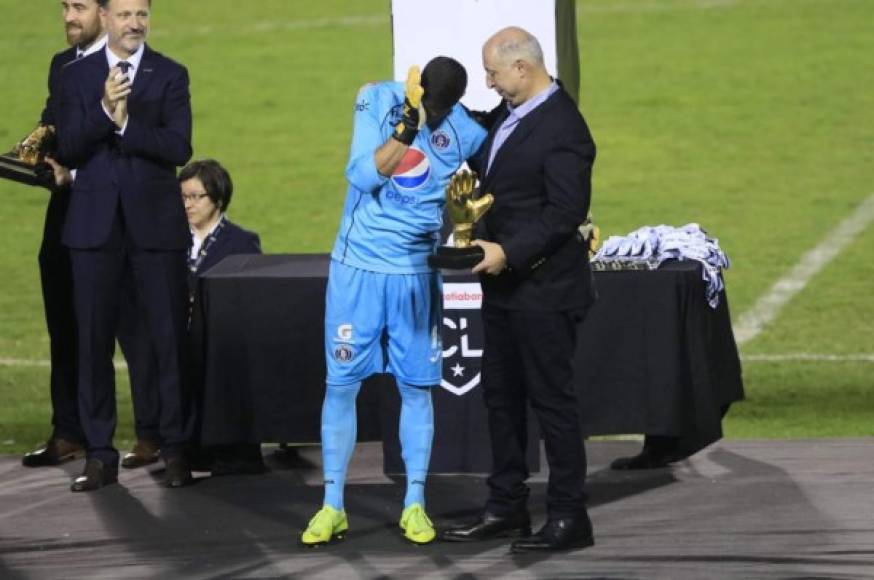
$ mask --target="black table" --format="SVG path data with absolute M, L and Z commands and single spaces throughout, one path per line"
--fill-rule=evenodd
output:
M 576 358 L 583 428 L 585 435 L 636 433 L 677 436 L 686 450 L 699 449 L 721 437 L 721 410 L 743 397 L 740 365 L 730 323 L 727 298 L 723 292 L 717 309 L 707 306 L 700 266 L 693 262 L 672 262 L 655 271 L 595 272 L 599 299 L 583 322 Z M 232 255 L 202 276 L 196 326 L 203 342 L 200 351 L 203 358 L 201 434 L 204 445 L 248 441 L 318 442 L 325 373 L 323 346 L 324 295 L 329 262 L 328 255 Z M 453 298 L 444 313 L 444 382 L 434 395 L 436 433 L 431 466 L 433 472 L 473 472 L 488 470 L 488 432 L 478 379 L 482 331 L 475 300 L 469 300 L 479 289 L 470 275 L 449 275 L 444 278 L 444 294 Z M 400 471 L 396 437 L 399 401 L 391 376 L 379 375 L 366 382 L 359 397 L 359 440 L 384 439 L 387 472 Z M 536 448 L 528 458 L 536 464 Z

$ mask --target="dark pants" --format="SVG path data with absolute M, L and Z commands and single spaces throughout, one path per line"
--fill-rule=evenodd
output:
M 526 409 L 529 402 L 537 417 L 544 441 L 549 470 L 547 505 L 549 518 L 577 517 L 586 510 L 583 488 L 586 470 L 586 460 L 579 416 L 577 395 L 573 382 L 573 358 L 576 340 L 576 325 L 583 314 L 571 312 L 510 311 L 486 306 L 482 311 L 484 327 L 483 392 L 488 414 L 494 467 L 488 481 L 490 495 L 486 506 L 490 512 L 503 515 L 526 508 L 529 491 L 525 481 L 529 477 L 525 451 L 528 444 Z
M 72 269 L 69 251 L 61 242 L 62 227 L 69 202 L 69 192 L 52 192 L 47 209 L 42 243 L 39 254 L 40 274 L 47 328 L 50 340 L 50 355 L 51 365 L 50 386 L 52 409 L 53 438 L 61 438 L 74 442 L 85 443 L 85 438 L 80 424 L 78 401 L 77 376 L 77 332 L 74 307 Z
M 137 440 L 160 443 L 159 425 L 160 421 L 160 403 L 157 372 L 158 366 L 155 350 L 151 342 L 145 304 L 140 300 L 132 270 L 128 270 L 124 282 L 124 289 L 121 301 L 117 339 L 128 366 L 135 430 Z
M 125 275 L 130 271 L 133 276 L 155 357 L 158 394 L 160 405 L 159 434 L 162 441 L 162 454 L 167 458 L 180 454 L 192 435 L 192 415 L 187 377 L 185 344 L 187 319 L 186 263 L 184 250 L 154 251 L 137 248 L 125 233 L 123 222 L 119 214 L 108 243 L 98 250 L 71 250 L 79 340 L 79 412 L 88 445 L 88 456 L 114 466 L 118 461 L 118 453 L 112 443 L 117 420 L 114 370 L 112 360 L 116 336 L 119 328 L 119 312 L 124 290 Z

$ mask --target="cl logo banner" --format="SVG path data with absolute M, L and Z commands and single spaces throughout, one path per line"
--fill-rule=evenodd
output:
M 443 333 L 445 349 L 443 353 L 444 360 L 441 387 L 458 396 L 462 396 L 480 384 L 482 348 L 471 348 L 471 344 L 482 345 L 482 329 L 480 324 L 469 325 L 469 318 L 478 321 L 482 300 L 482 292 L 479 283 L 472 282 L 445 283 L 443 287 L 444 323 Z
M 469 327 L 468 318 L 463 315 L 456 318 L 444 317 L 444 345 L 449 345 L 443 352 L 443 376 L 440 386 L 458 396 L 462 396 L 480 384 L 482 348 L 471 348 L 471 331 L 480 331 L 482 329 Z M 476 336 L 474 340 L 481 340 L 481 336 Z

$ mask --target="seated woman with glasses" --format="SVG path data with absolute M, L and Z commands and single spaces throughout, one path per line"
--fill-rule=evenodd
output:
M 261 253 L 259 238 L 257 234 L 246 230 L 230 222 L 225 215 L 230 204 L 233 191 L 233 185 L 229 174 L 217 161 L 210 159 L 191 162 L 183 168 L 178 177 L 180 183 L 185 209 L 192 235 L 192 244 L 189 255 L 190 287 L 192 294 L 195 290 L 197 277 L 229 255 Z
M 198 278 L 230 254 L 261 254 L 259 236 L 231 222 L 226 215 L 233 193 L 233 183 L 227 171 L 216 160 L 206 159 L 191 162 L 182 169 L 178 177 L 180 183 L 183 201 L 192 236 L 192 242 L 188 256 L 189 274 L 189 289 L 193 308 L 197 292 Z M 265 471 L 259 443 L 238 443 L 202 449 L 196 452 L 195 463 L 211 471 L 213 476 L 240 473 L 260 473 Z M 193 374 L 195 385 L 199 385 L 202 374 L 200 355 L 198 344 L 199 329 L 193 328 L 191 333 Z

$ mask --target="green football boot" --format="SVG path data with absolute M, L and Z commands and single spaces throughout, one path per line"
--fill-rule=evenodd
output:
M 426 544 L 431 542 L 436 538 L 436 533 L 433 524 L 425 512 L 423 506 L 419 503 L 415 503 L 404 509 L 399 524 L 404 533 L 404 537 L 408 540 L 416 544 Z
M 309 547 L 314 547 L 328 544 L 336 540 L 342 540 L 348 528 L 348 522 L 345 511 L 339 511 L 327 505 L 325 505 L 317 512 L 309 522 L 307 528 L 302 534 L 300 539 L 302 544 Z

